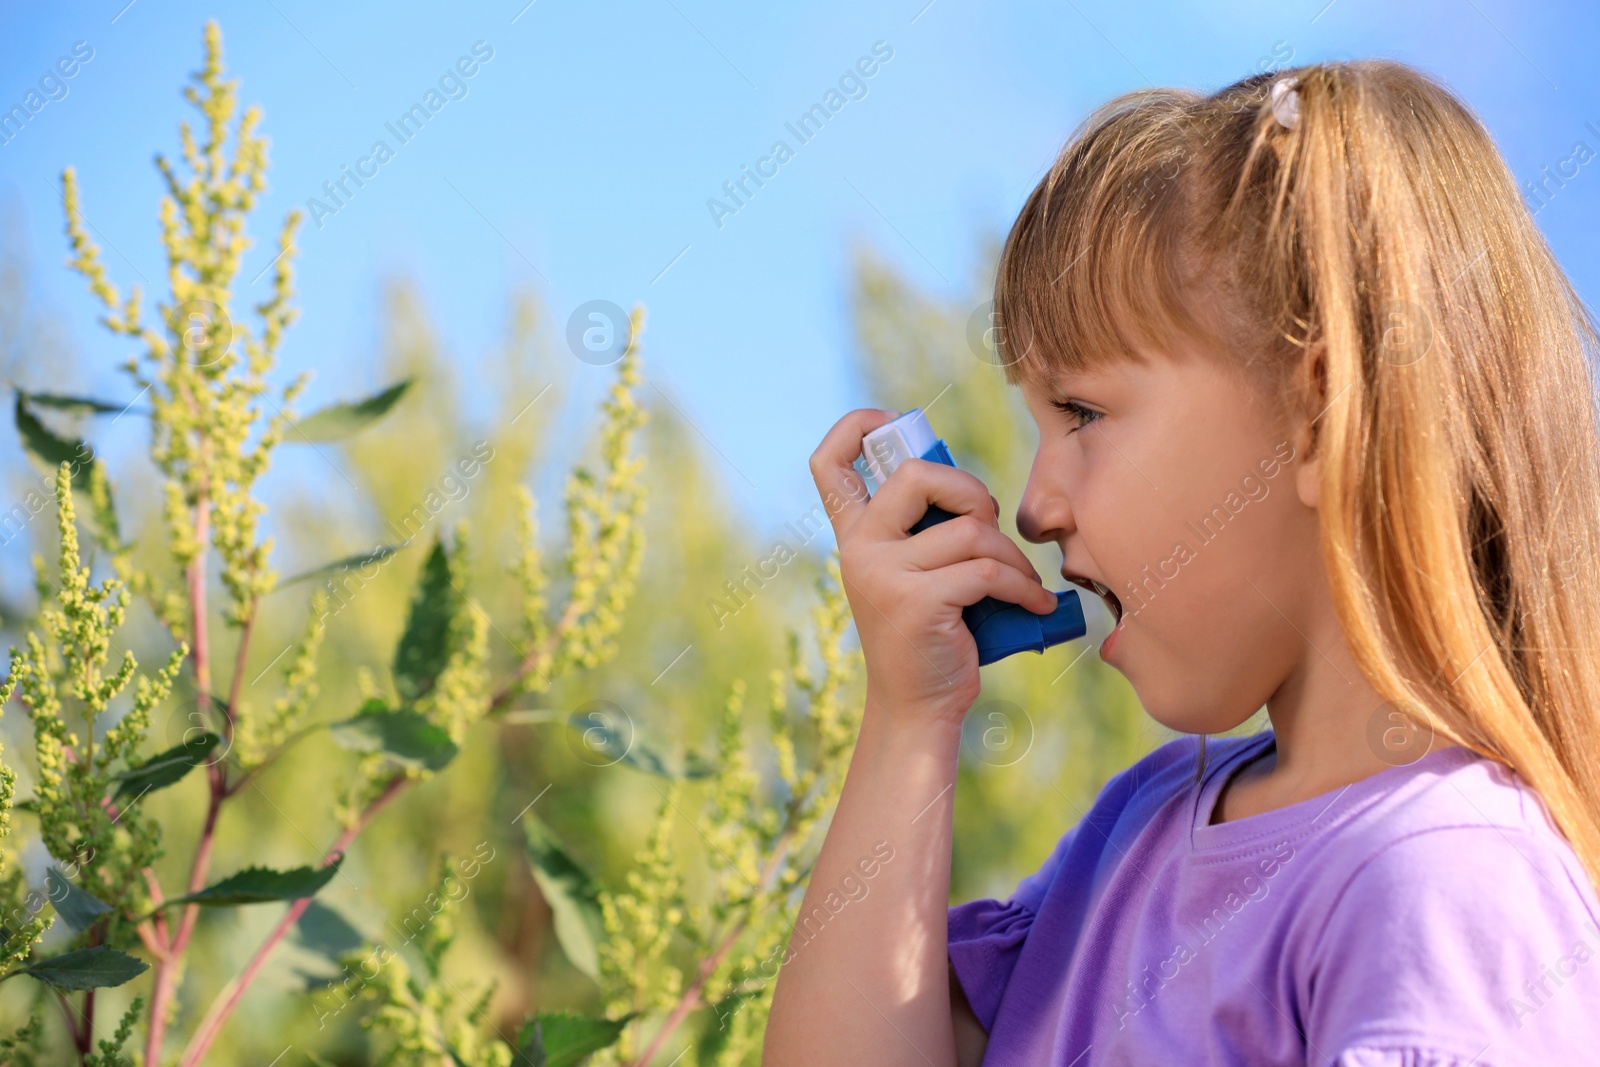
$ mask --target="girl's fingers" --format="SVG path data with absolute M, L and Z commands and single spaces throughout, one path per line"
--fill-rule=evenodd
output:
M 957 515 L 972 515 L 975 519 L 998 528 L 997 510 L 993 498 L 980 480 L 968 472 L 929 460 L 909 459 L 903 462 L 883 484 L 873 498 L 874 506 L 865 516 L 881 539 L 904 534 L 922 518 L 931 504 Z
M 847 413 L 832 426 L 809 459 L 809 467 L 837 538 L 858 520 L 865 508 L 869 495 L 865 483 L 852 464 L 862 454 L 862 440 L 866 434 L 892 420 L 899 413 L 863 407 Z
M 920 570 L 932 570 L 981 556 L 991 557 L 1031 576 L 1034 582 L 1042 583 L 1041 577 L 1018 545 L 996 527 L 990 526 L 973 516 L 965 515 L 937 524 L 910 537 L 905 548 L 907 561 Z
M 1004 602 L 1020 605 L 1037 614 L 1044 614 L 1054 610 L 1057 603 L 1055 595 L 1045 590 L 1026 573 L 990 557 L 982 557 L 956 563 L 925 576 L 923 580 L 937 582 L 936 598 L 943 602 L 968 606 L 988 595 Z

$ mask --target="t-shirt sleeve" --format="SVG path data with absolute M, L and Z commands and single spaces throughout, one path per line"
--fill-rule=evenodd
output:
M 979 899 L 951 907 L 948 913 L 948 954 L 952 966 L 978 1021 L 989 1031 L 1037 910 L 1079 828 L 1075 826 L 1062 836 L 1049 858 L 1036 872 L 1023 879 L 1009 900 Z
M 1324 917 L 1310 950 L 1303 986 L 1306 1042 L 1322 1061 L 1353 1067 L 1475 1064 L 1481 1066 L 1589 1062 L 1600 1043 L 1600 959 L 1600 926 L 1596 926 L 1595 897 L 1565 843 L 1512 827 L 1472 825 L 1429 829 L 1389 844 L 1355 868 Z
M 1134 835 L 1169 795 L 1187 788 L 1194 750 L 1192 737 L 1186 736 L 1166 743 L 1108 779 L 1084 817 L 1061 837 L 1050 856 L 1038 870 L 1022 880 L 1008 900 L 980 899 L 953 906 L 948 910 L 948 954 L 951 966 L 977 1018 L 987 1032 L 991 1029 L 1035 918 L 1066 864 L 1073 868 L 1065 872 L 1085 890 L 1095 878 L 1105 849 L 1120 831 Z M 1140 809 L 1133 819 L 1126 818 L 1134 807 Z

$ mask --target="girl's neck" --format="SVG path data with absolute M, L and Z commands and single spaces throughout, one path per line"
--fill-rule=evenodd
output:
M 1383 748 L 1384 733 L 1395 728 L 1392 705 L 1386 704 L 1358 669 L 1336 622 L 1316 629 L 1306 638 L 1306 655 L 1266 702 L 1276 742 L 1260 756 L 1233 772 L 1223 786 L 1212 812 L 1213 824 L 1270 811 L 1337 790 L 1396 764 L 1395 757 Z M 1414 754 L 1419 757 L 1426 749 L 1425 744 Z

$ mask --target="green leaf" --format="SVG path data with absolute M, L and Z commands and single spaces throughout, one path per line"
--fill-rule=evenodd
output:
M 120 413 L 127 410 L 131 404 L 121 404 L 86 398 L 40 392 L 28 392 L 18 389 L 18 393 L 31 405 L 37 407 L 47 407 L 77 415 Z
M 64 462 L 72 466 L 72 483 L 75 490 L 86 491 L 89 487 L 89 466 L 95 461 L 92 449 L 81 441 L 62 438 L 49 429 L 33 413 L 25 402 L 25 394 L 18 389 L 15 401 L 14 412 L 17 429 L 27 451 L 52 472 Z
M 308 949 L 334 962 L 346 953 L 367 945 L 368 939 L 335 909 L 313 900 L 302 914 L 296 925 L 296 937 Z
M 622 762 L 642 771 L 666 778 L 703 779 L 715 775 L 716 767 L 694 751 L 689 751 L 680 759 L 669 761 L 634 736 L 630 739 L 609 722 L 604 715 L 584 711 L 581 707 L 569 716 L 569 726 L 581 735 L 581 746 L 586 753 L 591 753 L 596 761 L 613 763 Z
M 349 556 L 279 581 L 273 591 L 327 574 L 355 569 L 384 561 L 396 554 L 402 546 L 380 545 L 370 551 Z
M 334 724 L 329 728 L 336 743 L 349 750 L 367 753 L 380 753 L 403 765 L 438 771 L 450 763 L 459 750 L 445 729 L 410 708 L 389 708 L 376 698 L 367 702 L 355 717 Z
M 714 776 L 717 770 L 716 766 L 707 760 L 696 751 L 691 750 L 686 753 L 681 773 L 682 777 L 689 779 L 700 779 Z
M 120 548 L 120 533 L 105 465 L 83 441 L 60 437 L 40 420 L 30 409 L 26 400 L 43 394 L 28 394 L 18 389 L 15 400 L 15 421 L 26 451 L 53 473 L 64 462 L 70 465 L 73 491 L 85 495 L 89 502 L 83 516 L 102 545 L 109 549 Z
M 615 1020 L 590 1018 L 563 1012 L 539 1014 L 525 1023 L 519 1035 L 518 1046 L 520 1055 L 535 1067 L 573 1067 L 588 1056 L 614 1044 L 624 1027 L 637 1013 L 632 1013 Z
M 49 867 L 46 876 L 46 889 L 48 897 L 61 917 L 74 932 L 81 933 L 93 926 L 99 917 L 112 911 L 110 907 L 91 894 L 68 881 L 56 867 Z
M 292 432 L 285 436 L 285 441 L 325 442 L 339 440 L 349 437 L 376 422 L 388 413 L 414 383 L 414 378 L 408 377 L 377 394 L 359 401 L 332 405 L 314 412 L 300 421 Z
M 332 863 L 319 867 L 305 866 L 283 871 L 257 867 L 248 868 L 198 892 L 167 901 L 164 906 L 182 903 L 195 903 L 205 906 L 235 906 L 284 900 L 292 900 L 312 896 L 331 880 L 343 860 L 342 855 Z
M 397 646 L 392 668 L 397 689 L 404 701 L 414 700 L 430 689 L 448 661 L 450 631 L 459 599 L 451 583 L 449 560 L 442 542 L 436 538 L 413 594 L 406 628 Z
M 554 930 L 565 955 L 577 970 L 597 981 L 599 969 L 597 944 L 604 937 L 597 890 L 590 875 L 567 854 L 544 824 L 530 812 L 523 819 L 528 851 L 533 865 L 534 878 L 551 910 Z
M 123 953 L 103 946 L 96 946 L 43 960 L 26 968 L 22 971 L 61 990 L 82 990 L 119 986 L 144 972 L 149 965 Z
M 113 799 L 119 803 L 126 797 L 136 798 L 146 792 L 167 787 L 179 781 L 194 768 L 210 762 L 212 752 L 224 741 L 217 735 L 206 731 L 199 735 L 152 757 L 111 777 L 121 782 Z

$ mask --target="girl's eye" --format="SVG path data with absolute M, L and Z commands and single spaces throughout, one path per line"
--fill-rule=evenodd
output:
M 1050 400 L 1052 407 L 1066 415 L 1079 419 L 1079 424 L 1067 432 L 1074 432 L 1090 424 L 1104 414 L 1071 401 Z

